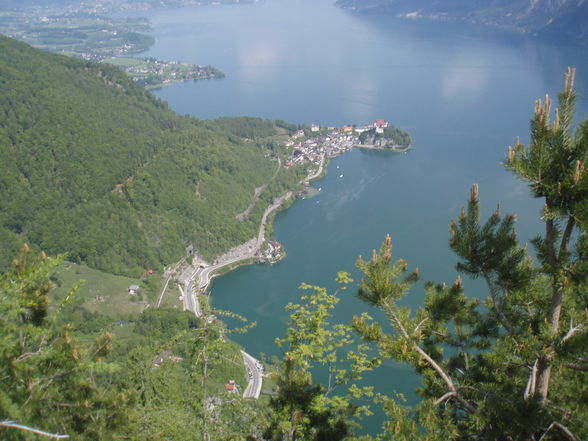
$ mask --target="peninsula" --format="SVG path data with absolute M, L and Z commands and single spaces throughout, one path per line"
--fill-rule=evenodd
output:
M 198 80 L 201 79 L 224 78 L 224 73 L 217 69 L 211 66 L 202 66 L 191 64 L 182 63 L 175 61 L 164 61 L 152 58 L 114 57 L 103 61 L 118 67 L 125 71 L 131 78 L 134 81 L 144 86 L 148 89 L 152 89 L 162 87 L 178 81 Z
M 306 169 L 307 175 L 297 183 L 305 189 L 298 194 L 304 194 L 311 182 L 322 176 L 328 159 L 339 155 L 354 148 L 364 148 L 404 152 L 411 148 L 411 139 L 408 133 L 389 124 L 386 120 L 379 119 L 374 122 L 363 126 L 347 125 L 340 127 L 324 127 L 314 124 L 304 126 L 291 134 L 283 145 L 284 151 L 289 152 L 283 168 L 301 167 Z M 191 246 L 187 251 L 188 255 L 167 269 L 157 303 L 159 306 L 171 279 L 175 280 L 185 293 L 184 297 L 184 308 L 194 312 L 199 310 L 196 291 L 205 292 L 210 285 L 212 278 L 240 266 L 253 263 L 273 263 L 284 256 L 284 250 L 281 244 L 266 237 L 271 215 L 291 201 L 295 193 L 290 190 L 280 196 L 275 198 L 263 213 L 257 236 L 219 256 L 211 263 L 196 253 Z M 248 210 L 256 204 L 260 193 L 269 183 L 256 188 Z M 278 158 L 278 166 L 269 182 L 274 181 L 283 163 Z
M 224 73 L 214 67 L 181 63 L 177 61 L 164 61 L 153 58 L 132 58 L 148 49 L 156 42 L 149 33 L 152 29 L 149 19 L 138 17 L 116 17 L 111 13 L 130 10 L 138 5 L 122 1 L 117 4 L 104 5 L 100 2 L 90 2 L 79 4 L 74 2 L 59 6 L 51 4 L 17 8 L 11 8 L 7 5 L 0 5 L 0 33 L 25 42 L 40 49 L 89 61 L 104 62 L 117 66 L 126 72 L 133 80 L 149 89 L 157 88 L 179 81 L 195 80 L 224 77 Z

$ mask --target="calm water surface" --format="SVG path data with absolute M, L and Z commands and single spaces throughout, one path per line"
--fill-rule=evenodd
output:
M 584 49 L 553 45 L 462 24 L 394 20 L 389 18 L 360 16 L 332 7 L 332 0 L 268 0 L 249 5 L 196 7 L 150 13 L 157 43 L 146 55 L 200 64 L 211 64 L 227 73 L 226 79 L 176 84 L 155 92 L 177 111 L 205 119 L 230 115 L 246 115 L 324 125 L 363 124 L 381 117 L 411 132 L 415 148 L 407 154 L 353 151 L 331 161 L 328 176 L 314 185 L 322 190 L 316 198 L 298 201 L 275 219 L 274 236 L 287 247 L 288 257 L 274 266 L 246 266 L 216 280 L 212 287 L 213 304 L 219 308 L 233 310 L 257 322 L 257 327 L 238 339 L 251 354 L 278 354 L 273 338 L 283 335 L 287 321 L 284 305 L 299 298 L 298 285 L 303 282 L 331 287 L 337 271 L 346 270 L 359 279 L 354 263 L 359 254 L 368 255 L 390 232 L 395 256 L 407 259 L 411 267 L 419 267 L 424 280 L 450 283 L 456 278 L 455 259 L 447 247 L 449 221 L 456 217 L 473 183 L 479 183 L 483 205 L 488 214 L 500 201 L 505 211 L 518 213 L 520 237 L 527 239 L 538 232 L 538 202 L 529 198 L 527 188 L 499 166 L 506 148 L 519 134 L 525 142 L 534 100 L 548 93 L 554 96 L 563 86 L 563 73 L 568 65 L 577 66 L 578 114 L 584 118 L 588 110 L 588 53 Z M 374 375 L 380 389 L 411 394 L 418 381 L 405 368 L 388 364 Z M 353 289 L 342 300 L 336 319 L 346 320 L 367 307 L 353 297 Z M 422 284 L 414 289 L 406 304 L 416 305 L 422 300 Z M 471 295 L 485 295 L 481 286 L 470 282 L 465 285 Z

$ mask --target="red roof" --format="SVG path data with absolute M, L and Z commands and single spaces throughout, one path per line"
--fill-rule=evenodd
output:
M 376 125 L 379 126 L 384 126 L 388 124 L 389 123 L 385 120 L 381 119 L 377 119 L 375 122 Z
M 225 385 L 225 389 L 228 391 L 233 391 L 235 388 L 235 380 L 229 380 L 229 382 Z

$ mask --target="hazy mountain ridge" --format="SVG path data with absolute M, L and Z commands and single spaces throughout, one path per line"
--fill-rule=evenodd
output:
M 246 3 L 254 0 L 3 0 L 0 4 L 0 11 L 14 10 L 25 8 L 46 8 L 61 7 L 70 9 L 70 11 L 98 13 L 110 13 L 128 10 L 146 10 L 154 8 L 165 8 L 180 7 L 216 3 Z
M 341 7 L 367 13 L 372 12 L 382 12 L 401 17 L 420 18 L 438 18 L 465 19 L 481 23 L 509 28 L 535 35 L 562 39 L 588 45 L 588 0 L 490 0 L 486 1 L 478 0 L 369 0 L 337 0 L 336 4 Z

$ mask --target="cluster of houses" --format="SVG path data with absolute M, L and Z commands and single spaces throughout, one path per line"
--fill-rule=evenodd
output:
M 387 128 L 389 124 L 388 121 L 382 119 L 378 119 L 371 124 L 365 125 L 360 127 L 348 126 L 343 127 L 347 130 L 350 130 L 358 134 L 374 129 L 376 133 L 383 134 L 385 128 Z
M 346 125 L 339 128 L 329 127 L 322 131 L 319 125 L 312 124 L 310 128 L 310 133 L 317 133 L 317 136 L 305 137 L 306 133 L 304 130 L 299 130 L 294 133 L 286 143 L 286 147 L 292 147 L 292 154 L 284 166 L 290 166 L 307 162 L 319 164 L 323 157 L 333 157 L 351 149 L 358 144 L 358 136 L 363 132 L 375 129 L 376 133 L 383 133 L 385 128 L 388 127 L 388 121 L 382 119 L 378 119 L 371 124 L 360 126 Z
M 275 241 L 267 241 L 267 248 L 259 258 L 259 263 L 272 263 L 276 262 L 282 258 L 284 254 L 284 251 L 282 246 L 279 242 Z

